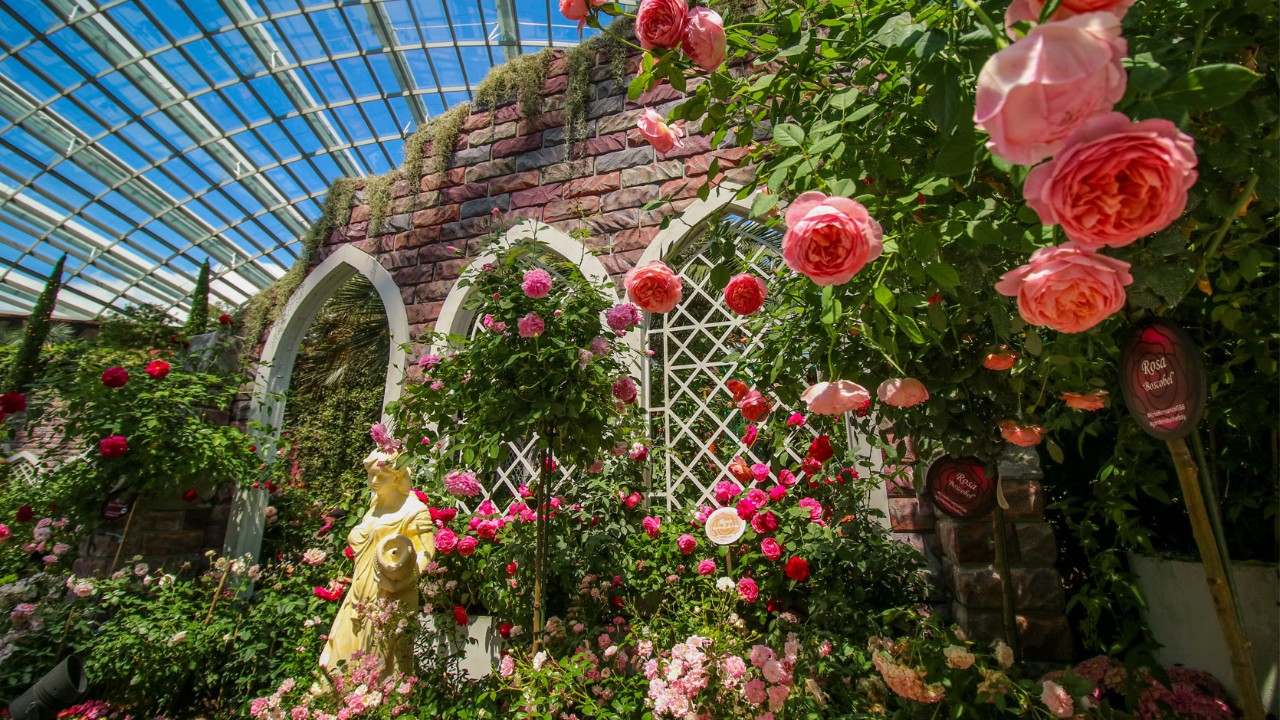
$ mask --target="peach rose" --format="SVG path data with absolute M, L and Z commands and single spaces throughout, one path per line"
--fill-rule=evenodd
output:
M 1090 329 L 1109 316 L 1123 308 L 1126 300 L 1125 287 L 1133 282 L 1129 263 L 1085 250 L 1072 243 L 1042 248 L 1033 253 L 1028 263 L 1003 275 L 995 289 L 1002 294 L 1016 297 L 1020 316 L 1030 324 L 1047 327 L 1066 333 L 1075 333 Z
M 1111 13 L 1122 19 L 1129 7 L 1134 4 L 1135 0 L 1063 0 L 1051 16 L 1050 21 L 1060 21 L 1077 15 L 1102 11 Z M 1007 9 L 1005 19 L 1006 27 L 1011 27 L 1018 22 L 1038 23 L 1042 11 L 1045 5 L 1045 0 L 1013 0 Z
M 689 10 L 686 0 L 642 0 L 636 15 L 634 33 L 641 46 L 647 51 L 657 47 L 669 49 L 678 47 L 683 39 L 686 20 Z
M 651 144 L 657 152 L 665 154 L 670 152 L 674 149 L 683 147 L 683 139 L 684 133 L 681 128 L 666 124 L 662 116 L 650 108 L 645 111 L 638 120 L 637 125 L 641 133 Z
M 1108 12 L 1094 12 L 1035 27 L 1028 35 L 993 55 L 983 67 L 978 78 L 974 123 L 991 136 L 985 145 L 994 154 L 1014 164 L 1030 165 L 1056 153 L 1071 133 L 1093 115 L 1108 113 L 1125 92 L 1127 76 L 1121 62 L 1128 51 L 1117 16 Z
M 741 456 L 735 456 L 728 464 L 727 469 L 733 477 L 741 483 L 750 483 L 753 479 L 751 470 Z
M 1024 196 L 1045 225 L 1061 224 L 1068 238 L 1085 249 L 1096 250 L 1104 246 L 1121 247 L 1170 225 L 1186 208 L 1188 191 L 1197 180 L 1194 140 L 1165 119 L 1150 119 L 1132 124 L 1124 114 L 1114 112 L 1092 118 L 1072 134 L 1054 158 L 1030 171 L 1024 185 Z
M 1009 370 L 1015 365 L 1019 355 L 1005 350 L 999 352 L 987 354 L 983 362 L 983 367 L 990 370 L 999 371 Z
M 563 16 L 567 19 L 573 21 L 577 21 L 581 24 L 586 18 L 589 12 L 589 8 L 587 0 L 559 0 L 559 8 Z
M 749 273 L 742 273 L 731 278 L 724 289 L 724 299 L 727 306 L 736 313 L 742 315 L 750 315 L 760 310 L 764 303 L 767 295 L 767 286 L 764 280 Z
M 929 399 L 929 394 L 926 388 L 919 380 L 912 378 L 898 378 L 885 380 L 877 389 L 877 396 L 883 402 L 891 406 L 903 408 L 911 407 Z
M 836 285 L 846 283 L 870 261 L 880 257 L 882 250 L 882 228 L 861 203 L 842 197 L 830 197 L 818 191 L 810 191 L 802 194 L 787 208 L 785 217 L 787 229 L 782 242 L 783 258 L 787 265 L 819 285 Z
M 870 406 L 870 394 L 865 388 L 851 381 L 840 380 L 835 382 L 819 382 L 810 387 L 802 394 L 801 399 L 807 403 L 810 412 L 822 415 L 838 415 L 848 411 L 862 410 Z
M 1087 411 L 1097 411 L 1105 408 L 1105 398 L 1109 393 L 1105 390 L 1096 390 L 1084 393 L 1062 392 L 1061 398 L 1069 408 Z
M 998 423 L 1003 439 L 1015 445 L 1022 447 L 1029 447 L 1037 445 L 1043 440 L 1044 428 L 1033 425 L 1025 425 L 1013 420 L 1006 420 Z
M 673 309 L 682 299 L 682 280 L 661 261 L 653 261 L 646 265 L 634 268 L 627 273 L 624 280 L 624 286 L 631 302 L 647 313 L 664 313 Z
M 724 62 L 726 55 L 726 38 L 722 18 L 718 13 L 708 7 L 696 7 L 688 12 L 681 46 L 683 51 L 694 63 L 707 72 L 713 72 Z

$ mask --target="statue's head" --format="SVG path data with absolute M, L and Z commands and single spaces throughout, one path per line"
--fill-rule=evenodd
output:
M 412 487 L 409 470 L 405 468 L 398 468 L 394 465 L 399 452 L 389 453 L 381 449 L 375 449 L 364 459 L 363 464 L 367 474 L 370 488 L 377 491 L 384 487 L 390 487 L 403 494 L 407 495 Z

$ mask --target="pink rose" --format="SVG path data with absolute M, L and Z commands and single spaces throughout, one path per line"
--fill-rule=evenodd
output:
M 1015 445 L 1022 447 L 1031 447 L 1039 444 L 1043 438 L 1044 428 L 1033 425 L 1025 425 L 1013 420 L 1006 420 L 998 423 L 1002 438 Z
M 846 283 L 870 261 L 880 257 L 882 250 L 882 229 L 862 204 L 848 198 L 829 196 L 817 191 L 809 191 L 801 194 L 787 209 L 785 218 L 787 227 L 782 243 L 783 260 L 791 269 L 804 275 L 818 285 L 836 285 Z
M 1048 19 L 1052 22 L 1082 14 L 1100 11 L 1110 12 L 1121 19 L 1135 0 L 1064 0 Z M 1006 12 L 1005 21 L 1006 27 L 1011 27 L 1018 22 L 1038 23 L 1046 0 L 1013 0 Z
M 655 538 L 660 532 L 661 519 L 653 516 L 643 518 L 642 522 L 642 526 L 646 534 L 651 538 Z
M 714 561 L 710 559 L 701 560 L 696 567 L 697 575 L 704 576 L 710 575 L 716 572 L 717 567 Z
M 751 519 L 751 526 L 754 532 L 758 534 L 766 534 L 774 531 L 777 529 L 779 522 L 776 515 L 772 512 L 767 510 L 762 512 L 757 512 Z
M 465 536 L 457 541 L 456 547 L 458 554 L 464 557 L 469 556 L 474 553 L 478 542 L 476 538 L 471 536 Z
M 656 47 L 669 49 L 678 47 L 683 40 L 686 18 L 689 11 L 686 0 L 642 0 L 637 12 L 634 33 L 642 48 L 650 50 Z
M 738 593 L 741 600 L 747 603 L 754 603 L 758 597 L 758 587 L 754 580 L 750 578 L 742 578 L 738 584 Z
M 614 397 L 623 402 L 629 404 L 633 403 L 636 399 L 638 391 L 635 382 L 629 377 L 622 377 L 613 383 L 612 390 Z
M 577 21 L 581 23 L 585 20 L 589 12 L 589 8 L 587 0 L 559 0 L 559 7 L 560 11 L 565 18 L 572 21 Z
M 757 482 L 761 482 L 767 479 L 770 474 L 769 466 L 762 463 L 756 463 L 751 466 L 752 479 Z
M 760 310 L 764 304 L 767 294 L 767 286 L 764 280 L 749 273 L 742 273 L 731 278 L 725 288 L 724 293 L 724 299 L 727 306 L 736 313 L 742 315 L 750 315 Z
M 802 394 L 801 399 L 807 403 L 810 412 L 822 415 L 838 415 L 848 411 L 866 409 L 870 404 L 870 394 L 865 388 L 851 381 L 840 380 L 835 382 L 820 382 L 810 387 Z
M 625 276 L 624 285 L 630 300 L 643 311 L 651 313 L 664 313 L 673 309 L 682 299 L 682 283 L 679 277 L 660 261 L 653 261 L 644 266 L 632 268 Z
M 777 503 L 787 496 L 788 489 L 786 485 L 775 485 L 769 489 L 768 494 L 770 502 Z
M 1053 159 L 1030 170 L 1024 185 L 1024 196 L 1046 226 L 1061 224 L 1068 239 L 1085 249 L 1097 250 L 1103 247 L 1121 247 L 1168 226 L 1182 214 L 1187 204 L 1187 192 L 1197 180 L 1194 140 L 1165 119 L 1151 119 L 1133 123 L 1123 114 L 1113 112 L 1092 118 L 1069 136 Z
M 545 329 L 545 323 L 542 318 L 535 313 L 531 312 L 521 318 L 517 322 L 517 326 L 519 335 L 525 338 L 536 337 L 542 334 Z
M 1094 12 L 1035 27 L 1027 36 L 991 56 L 978 76 L 974 123 L 991 136 L 985 145 L 992 153 L 1013 164 L 1031 165 L 1059 151 L 1068 136 L 1093 115 L 1108 113 L 1125 92 L 1127 76 L 1122 64 L 1127 48 L 1118 18 L 1109 12 Z
M 1030 324 L 1047 327 L 1066 333 L 1075 333 L 1090 329 L 1109 316 L 1123 308 L 1126 300 L 1125 287 L 1133 282 L 1127 262 L 1087 251 L 1070 242 L 1062 245 L 1042 248 L 1034 252 L 1027 264 L 1004 274 L 995 289 L 1003 295 L 1016 297 L 1020 316 Z
M 782 556 L 783 549 L 775 539 L 771 537 L 767 537 L 761 543 L 761 552 L 767 558 L 772 561 L 778 560 Z
M 1071 718 L 1074 714 L 1074 703 L 1069 693 L 1055 682 L 1046 680 L 1042 684 L 1041 700 L 1055 718 Z
M 611 329 L 621 333 L 642 322 L 643 318 L 638 307 L 629 303 L 623 303 L 611 307 L 606 313 L 606 320 Z M 601 338 L 597 338 L 592 340 L 591 349 L 597 355 L 607 354 L 607 352 L 597 352 L 597 345 L 596 340 Z M 607 350 L 607 340 L 604 346 Z
M 684 133 L 681 128 L 667 124 L 661 115 L 649 107 L 640 117 L 637 122 L 637 126 L 641 133 L 650 143 L 658 153 L 665 154 L 684 146 L 683 139 Z
M 903 408 L 911 407 L 929 399 L 929 392 L 919 380 L 912 378 L 897 378 L 885 380 L 877 389 L 877 395 L 881 401 L 891 406 Z
M 717 502 L 724 504 L 736 497 L 741 493 L 742 487 L 736 483 L 728 481 L 719 481 L 714 487 L 714 496 Z
M 748 500 L 758 508 L 765 506 L 768 502 L 768 496 L 766 492 L 758 488 L 753 488 L 747 493 L 746 498 Z
M 744 694 L 747 700 L 753 704 L 758 705 L 765 702 L 767 697 L 767 691 L 764 682 L 758 679 L 754 679 L 744 684 Z
M 450 554 L 455 548 L 457 544 L 457 536 L 455 532 L 447 528 L 443 528 L 436 533 L 434 540 L 436 550 L 445 555 Z
M 638 442 L 633 444 L 628 453 L 629 458 L 634 461 L 641 462 L 647 459 L 649 454 L 649 449 L 643 444 Z
M 754 425 L 750 425 L 744 433 L 742 441 L 745 446 L 749 448 L 753 446 L 757 440 L 758 436 L 758 426 Z
M 744 520 L 750 520 L 760 508 L 750 498 L 744 498 L 737 503 L 736 510 L 738 516 Z
M 1096 411 L 1105 408 L 1105 396 L 1108 394 L 1106 390 L 1096 390 L 1085 393 L 1063 392 L 1061 396 L 1066 405 L 1070 408 L 1088 411 Z
M 535 299 L 546 297 L 550 292 L 553 282 L 553 278 L 547 270 L 540 268 L 536 268 L 523 273 L 521 288 L 526 296 Z
M 688 534 L 682 534 L 677 539 L 677 547 L 681 553 L 688 554 L 692 552 L 696 547 L 697 542 L 695 538 Z
M 681 46 L 683 51 L 694 63 L 707 72 L 713 72 L 724 62 L 726 55 L 726 37 L 722 18 L 717 12 L 706 7 L 697 7 L 688 11 Z

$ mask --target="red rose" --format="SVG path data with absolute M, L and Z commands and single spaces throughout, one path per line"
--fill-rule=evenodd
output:
M 510 639 L 513 627 L 512 623 L 504 623 L 506 622 L 500 624 L 498 629 L 500 636 L 504 639 Z
M 809 566 L 805 559 L 798 557 L 791 557 L 787 562 L 785 566 L 785 574 L 792 580 L 799 582 L 806 580 L 809 576 Z
M 9 391 L 0 396 L 0 411 L 6 414 L 25 411 L 27 406 L 25 394 L 14 391 Z
M 812 476 L 817 474 L 821 469 L 821 463 L 813 458 L 809 457 L 803 460 L 801 464 L 801 471 L 807 475 Z
M 657 47 L 670 49 L 681 46 L 683 38 L 689 9 L 686 0 L 642 0 L 637 13 L 634 32 L 641 46 L 647 51 Z
M 154 360 L 146 366 L 145 371 L 149 376 L 156 380 L 162 380 L 169 373 L 171 368 L 170 364 L 162 360 Z M 126 378 L 127 381 L 127 373 Z
M 354 559 L 354 551 L 351 546 L 347 546 L 344 550 L 344 556 L 348 559 Z
M 764 539 L 761 543 L 761 552 L 767 558 L 772 561 L 778 560 L 781 556 L 783 549 L 774 538 L 770 537 Z
M 456 518 L 457 512 L 456 508 L 447 508 L 441 509 L 433 508 L 429 508 L 430 516 L 433 522 L 440 522 L 447 524 Z
M 416 488 L 413 488 L 412 491 L 416 498 L 425 505 L 429 503 L 429 499 L 426 493 Z
M 754 423 L 760 422 L 767 416 L 771 409 L 771 403 L 758 390 L 751 390 L 746 395 L 738 404 L 740 410 L 744 418 L 748 421 Z
M 748 273 L 742 273 L 731 278 L 724 291 L 724 299 L 727 306 L 736 313 L 742 315 L 750 315 L 760 310 L 765 301 L 767 293 L 767 286 L 764 280 Z
M 224 326 L 230 326 L 234 324 L 232 317 L 228 314 L 222 314 L 218 319 L 219 323 Z
M 114 458 L 123 455 L 129 448 L 127 439 L 123 436 L 117 435 L 111 435 L 99 442 L 99 450 L 103 457 L 108 458 Z
M 466 626 L 470 621 L 464 608 L 459 605 L 455 605 L 453 609 L 453 615 L 455 620 L 459 626 Z
M 457 542 L 456 549 L 459 555 L 465 557 L 472 555 L 475 551 L 478 542 L 476 538 L 471 536 L 464 536 Z
M 16 520 L 19 522 L 28 522 L 34 518 L 34 510 L 28 505 L 21 505 L 16 512 Z
M 640 493 L 633 491 L 632 493 L 623 499 L 623 504 L 627 510 L 634 510 L 642 500 Z
M 681 553 L 688 554 L 692 552 L 696 547 L 697 542 L 695 538 L 688 534 L 683 534 L 677 538 L 677 547 Z
M 199 498 L 199 493 L 197 489 L 193 488 L 188 490 L 184 493 L 182 497 L 183 501 L 188 503 L 193 502 Z
M 730 391 L 735 402 L 739 402 L 745 398 L 750 388 L 742 381 L 735 379 L 730 379 L 725 382 L 726 386 Z
M 623 598 L 619 597 L 613 597 L 610 601 L 611 606 L 615 608 L 622 608 L 624 604 Z
M 822 435 L 813 440 L 809 449 L 809 457 L 821 463 L 830 459 L 833 455 L 833 451 L 830 444 L 830 440 L 828 436 Z
M 123 367 L 115 366 L 107 369 L 103 372 L 102 379 L 103 384 L 110 388 L 118 388 L 124 386 L 130 378 L 127 372 Z

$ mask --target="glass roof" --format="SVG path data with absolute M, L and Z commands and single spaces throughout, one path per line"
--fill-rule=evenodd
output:
M 212 267 L 211 300 L 237 306 L 285 272 L 299 254 L 298 238 L 321 213 L 322 196 L 335 178 L 382 174 L 400 165 L 404 139 L 421 123 L 468 99 L 491 68 L 518 54 L 578 44 L 580 31 L 544 0 L 5 0 L 0 10 L 0 313 L 27 314 L 59 255 L 69 255 L 55 316 L 87 319 L 138 303 L 153 303 L 182 318 L 201 263 L 207 259 Z

